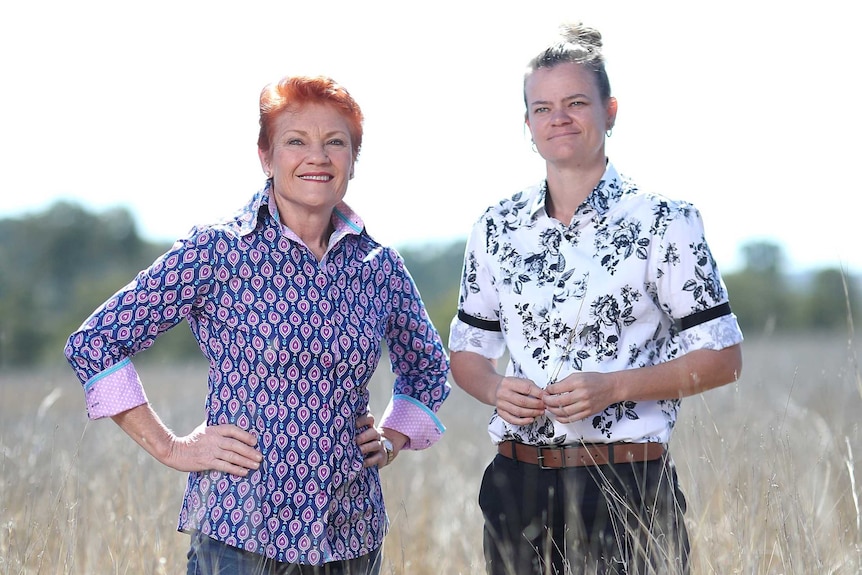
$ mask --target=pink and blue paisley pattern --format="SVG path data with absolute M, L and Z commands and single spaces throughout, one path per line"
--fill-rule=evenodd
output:
M 380 546 L 388 526 L 377 468 L 363 468 L 355 420 L 369 409 L 368 383 L 378 364 L 385 341 L 395 376 L 393 399 L 381 423 L 410 435 L 412 449 L 422 449 L 437 440 L 444 429 L 435 414 L 449 393 L 447 358 L 440 337 L 426 314 L 419 294 L 398 253 L 371 240 L 347 206 L 341 203 L 333 219 L 336 229 L 328 251 L 321 263 L 274 216 L 266 187 L 236 217 L 217 225 L 197 228 L 99 308 L 69 340 L 65 353 L 89 395 L 99 399 L 87 403 L 91 417 L 110 415 L 146 401 L 142 393 L 130 395 L 128 381 L 137 378 L 127 359 L 150 346 L 159 335 L 186 319 L 210 364 L 206 408 L 208 424 L 232 423 L 257 435 L 264 460 L 261 468 L 243 478 L 216 472 L 190 473 L 179 521 L 179 530 L 198 530 L 223 542 L 285 562 L 315 564 L 361 556 Z M 134 405 L 112 405 L 128 395 L 138 400 Z

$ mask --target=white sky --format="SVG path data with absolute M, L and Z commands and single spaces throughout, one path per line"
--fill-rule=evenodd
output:
M 544 172 L 523 125 L 522 70 L 545 36 L 563 19 L 582 19 L 603 31 L 613 92 L 620 102 L 617 125 L 606 149 L 613 163 L 644 187 L 693 202 L 703 214 L 712 251 L 725 272 L 736 268 L 741 243 L 765 238 L 782 244 L 795 270 L 837 265 L 862 272 L 862 252 L 855 236 L 860 180 L 856 163 L 862 131 L 859 20 L 851 1 L 767 2 L 501 2 L 439 0 L 435 2 L 224 2 L 182 1 L 115 2 L 30 0 L 4 3 L 0 10 L 0 70 L 0 218 L 33 213 L 64 197 L 96 210 L 124 204 L 133 212 L 146 238 L 171 241 L 195 224 L 233 212 L 264 182 L 256 152 L 258 94 L 265 83 L 291 73 L 327 74 L 347 87 L 366 115 L 364 147 L 346 198 L 378 240 L 397 246 L 463 237 L 485 207 L 540 179 Z

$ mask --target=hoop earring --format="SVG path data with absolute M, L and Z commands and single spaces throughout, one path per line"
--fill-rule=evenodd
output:
M 605 133 L 607 138 L 610 138 L 612 135 L 613 128 L 607 129 Z
M 531 141 L 531 148 L 534 153 L 538 153 L 538 150 L 536 145 L 534 141 Z

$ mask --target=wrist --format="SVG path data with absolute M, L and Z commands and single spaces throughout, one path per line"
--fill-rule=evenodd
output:
M 609 387 L 611 391 L 614 403 L 617 403 L 625 401 L 629 398 L 625 392 L 625 388 L 624 375 L 622 371 L 618 372 L 611 372 L 605 375 L 609 383 Z
M 409 442 L 409 437 L 397 430 L 387 427 L 379 427 L 378 430 L 380 438 L 386 452 L 388 462 L 392 462 L 398 454 Z M 391 456 L 389 451 L 391 448 Z
M 393 461 L 397 454 L 394 446 L 391 440 L 385 436 L 381 434 L 380 438 L 381 444 L 383 447 L 386 459 L 385 465 L 389 465 Z
M 496 407 L 498 401 L 499 393 L 505 379 L 505 376 L 497 374 L 499 376 L 496 382 L 491 389 L 493 389 L 491 396 L 486 399 L 485 403 L 492 406 Z

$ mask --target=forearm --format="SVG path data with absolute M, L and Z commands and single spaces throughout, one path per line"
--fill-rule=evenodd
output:
M 682 398 L 703 392 L 737 380 L 741 372 L 742 364 L 741 345 L 735 345 L 719 350 L 695 350 L 673 360 L 653 366 L 616 372 L 610 375 L 616 401 L 644 401 Z
M 149 404 L 143 404 L 112 416 L 113 421 L 139 445 L 157 460 L 163 463 L 168 460 L 175 437 L 174 433 L 167 428 Z
M 450 352 L 450 359 L 451 373 L 456 384 L 470 395 L 485 404 L 495 406 L 497 399 L 497 389 L 503 377 L 496 369 L 496 362 L 473 352 L 463 351 L 459 352 Z

